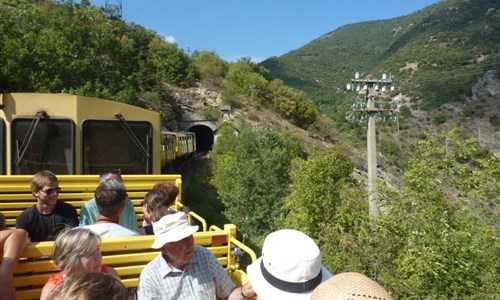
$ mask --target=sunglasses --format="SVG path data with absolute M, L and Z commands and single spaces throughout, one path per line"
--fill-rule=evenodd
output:
M 38 190 L 41 192 L 45 193 L 47 195 L 51 195 L 57 193 L 58 195 L 61 191 L 61 188 L 57 187 L 59 188 L 51 188 L 44 190 Z

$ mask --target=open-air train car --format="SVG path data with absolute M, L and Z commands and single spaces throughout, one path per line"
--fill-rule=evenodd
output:
M 0 94 L 0 174 L 7 175 L 33 174 L 40 170 L 48 169 L 59 175 L 68 174 L 98 174 L 101 170 L 111 168 L 120 168 L 123 174 L 159 174 L 161 169 L 161 150 L 160 117 L 159 113 L 134 106 L 102 99 L 65 94 L 19 93 Z

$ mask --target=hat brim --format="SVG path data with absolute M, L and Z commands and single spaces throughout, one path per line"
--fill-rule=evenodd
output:
M 196 225 L 190 225 L 188 226 L 187 226 L 181 230 L 170 234 L 166 234 L 162 236 L 156 236 L 151 248 L 155 249 L 159 249 L 163 247 L 166 243 L 179 241 L 193 234 L 198 231 L 199 227 Z
M 262 257 L 257 259 L 257 260 L 247 267 L 247 272 L 249 280 L 252 285 L 252 287 L 258 296 L 263 299 L 278 299 L 309 300 L 311 295 L 313 291 L 305 293 L 292 293 L 286 292 L 275 287 L 268 283 L 265 278 L 264 278 L 260 268 Z M 322 266 L 322 277 L 321 282 L 324 282 L 332 276 L 330 272 L 326 268 Z

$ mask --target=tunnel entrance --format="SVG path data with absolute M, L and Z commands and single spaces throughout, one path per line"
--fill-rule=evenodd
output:
M 197 151 L 205 152 L 206 151 L 211 151 L 214 141 L 214 134 L 211 128 L 207 126 L 203 125 L 196 125 L 192 127 L 187 131 L 194 132 L 196 135 L 196 143 Z

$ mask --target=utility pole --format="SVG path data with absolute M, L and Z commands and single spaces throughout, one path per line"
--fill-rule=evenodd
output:
M 369 212 L 371 216 L 376 217 L 379 215 L 379 210 L 377 193 L 376 189 L 377 179 L 377 161 L 376 138 L 376 127 L 375 123 L 377 118 L 384 122 L 388 116 L 392 120 L 397 121 L 397 116 L 394 115 L 395 106 L 392 100 L 388 109 L 382 102 L 377 106 L 375 103 L 375 96 L 379 91 L 383 92 L 395 90 L 392 84 L 392 78 L 385 73 L 382 75 L 382 79 L 377 80 L 371 79 L 360 79 L 358 71 L 356 73 L 354 79 L 350 80 L 352 84 L 347 84 L 346 89 L 349 91 L 354 90 L 359 93 L 362 88 L 365 92 L 365 102 L 353 103 L 353 113 L 351 113 L 351 120 L 356 120 L 363 121 L 368 117 L 367 146 L 368 182 L 368 194 Z

